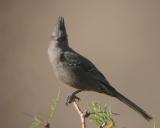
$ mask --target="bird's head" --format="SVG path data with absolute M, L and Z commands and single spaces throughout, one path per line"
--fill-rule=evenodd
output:
M 60 16 L 59 18 L 58 16 L 57 24 L 55 28 L 55 30 L 52 34 L 52 36 L 51 36 L 53 40 L 56 44 L 58 46 L 64 46 L 68 45 L 68 41 L 67 34 L 64 21 L 64 18 Z

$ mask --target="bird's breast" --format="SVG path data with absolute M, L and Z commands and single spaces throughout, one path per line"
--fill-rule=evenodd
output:
M 69 66 L 63 65 L 65 64 L 60 62 L 58 63 L 57 63 L 55 68 L 53 69 L 55 69 L 55 73 L 58 78 L 61 81 L 68 85 L 78 89 L 86 89 L 88 83 L 86 79 L 85 81 L 86 78 L 85 73 L 81 72 L 80 71 L 78 68 L 74 68 Z M 83 82 L 84 81 L 86 82 Z
M 71 86 L 73 86 L 75 83 L 76 85 L 76 83 L 78 80 L 78 78 L 76 78 L 76 75 L 74 71 L 70 69 L 68 69 L 70 68 L 63 65 L 65 64 L 63 64 L 59 62 L 59 63 L 56 64 L 55 67 L 56 65 L 55 69 L 55 73 L 58 78 L 59 79 L 65 83 Z

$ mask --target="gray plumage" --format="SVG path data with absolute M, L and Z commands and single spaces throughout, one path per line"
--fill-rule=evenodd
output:
M 57 25 L 53 34 L 52 35 L 52 40 L 48 49 L 48 51 L 49 59 L 54 69 L 56 75 L 60 80 L 66 84 L 71 86 L 79 90 L 83 90 L 94 91 L 101 93 L 102 93 L 115 97 L 139 113 L 147 120 L 151 120 L 153 118 L 152 117 L 134 103 L 125 97 L 113 88 L 103 75 L 90 60 L 79 54 L 71 48 L 70 47 L 68 43 L 68 38 L 65 26 L 63 17 L 59 17 L 58 20 Z

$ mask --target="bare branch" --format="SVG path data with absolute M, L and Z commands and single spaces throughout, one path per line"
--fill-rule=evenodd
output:
M 86 128 L 86 121 L 85 120 L 87 116 L 86 117 L 87 113 L 88 112 L 83 112 L 78 105 L 76 101 L 74 101 L 73 104 L 79 115 L 80 116 L 82 128 Z

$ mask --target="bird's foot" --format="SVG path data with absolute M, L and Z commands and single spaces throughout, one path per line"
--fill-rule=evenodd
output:
M 75 100 L 79 101 L 81 99 L 74 94 L 72 94 L 67 97 L 66 105 L 71 104 L 71 103 L 77 101 Z

